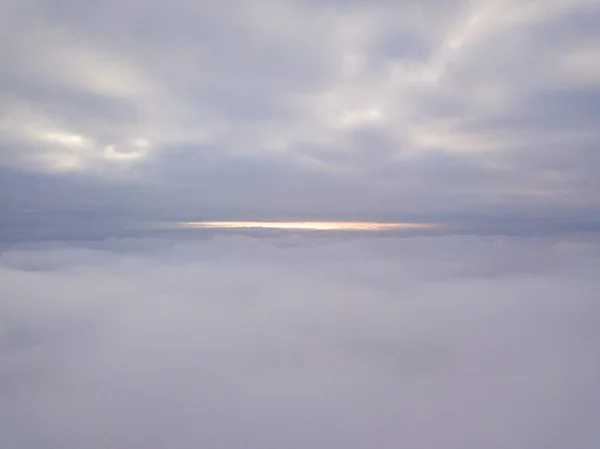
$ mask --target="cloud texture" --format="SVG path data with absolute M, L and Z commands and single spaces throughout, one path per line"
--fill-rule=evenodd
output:
M 586 449 L 600 446 L 599 328 L 599 247 L 600 0 L 345 0 L 102 0 L 0 0 L 0 447 L 14 449 L 201 448 L 430 449 Z M 301 221 L 430 222 L 435 228 L 391 233 L 312 233 L 248 230 L 243 233 L 178 228 L 173 222 Z
M 2 252 L 0 263 L 0 438 L 3 447 L 35 449 L 128 447 L 162 448 L 381 448 L 416 447 L 426 449 L 595 447 L 600 440 L 597 422 L 600 417 L 598 288 L 600 247 L 596 241 L 507 238 L 437 237 L 348 239 L 289 236 L 266 239 L 228 236 L 186 243 L 153 239 L 114 239 L 100 243 L 52 243 L 22 244 Z
M 290 216 L 316 219 L 401 220 L 417 213 L 435 221 L 462 214 L 488 222 L 534 211 L 539 220 L 567 220 L 575 227 L 591 221 L 598 227 L 598 139 L 600 68 L 598 61 L 600 6 L 599 0 L 536 0 L 368 1 L 256 0 L 143 2 L 126 0 L 86 3 L 70 0 L 38 1 L 3 0 L 1 16 L 0 123 L 0 199 L 2 208 L 30 223 L 45 223 L 46 215 L 29 216 L 27 210 L 105 213 L 130 220 L 165 219 L 275 219 Z

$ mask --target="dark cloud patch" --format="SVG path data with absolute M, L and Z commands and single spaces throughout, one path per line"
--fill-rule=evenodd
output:
M 84 91 L 79 91 L 71 87 L 63 87 L 43 86 L 35 82 L 25 82 L 21 80 L 10 80 L 10 87 L 12 94 L 32 104 L 38 105 L 43 112 L 49 115 L 61 117 L 62 121 L 72 124 L 78 124 L 82 122 L 82 131 L 88 126 L 85 122 L 97 123 L 104 121 L 113 121 L 119 123 L 135 123 L 140 119 L 140 114 L 135 105 L 125 99 L 112 98 Z M 110 135 L 105 132 L 105 137 L 110 142 Z
M 563 131 L 569 131 L 574 133 L 578 131 L 595 131 L 595 125 L 600 117 L 600 95 L 596 90 L 590 89 L 583 90 L 563 88 L 548 90 L 540 90 L 521 97 L 510 109 L 494 117 L 483 118 L 465 127 L 467 129 L 492 133 L 497 132 L 502 132 L 519 134 L 523 133 L 532 139 L 531 144 L 535 144 L 535 139 L 545 132 L 551 134 Z M 578 144 L 577 136 L 573 137 L 574 144 Z

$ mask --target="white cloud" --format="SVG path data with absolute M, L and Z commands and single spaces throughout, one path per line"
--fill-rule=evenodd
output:
M 593 447 L 600 439 L 595 424 L 600 414 L 597 374 L 600 362 L 596 349 L 598 341 L 598 244 L 592 241 L 458 237 L 420 238 L 325 239 L 289 236 L 262 240 L 226 237 L 200 242 L 114 240 L 93 244 L 18 246 L 3 253 L 0 259 L 0 378 L 2 438 L 7 446 L 39 448 L 172 447 L 237 447 L 394 448 L 405 445 L 424 448 Z

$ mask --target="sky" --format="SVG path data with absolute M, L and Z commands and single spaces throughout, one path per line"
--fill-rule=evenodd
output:
M 0 447 L 15 449 L 277 449 L 401 449 L 552 449 L 600 447 L 600 306 L 597 301 L 600 283 L 600 0 L 104 0 L 0 0 Z
M 453 0 L 445 2 L 392 0 L 304 0 L 146 1 L 2 0 L 0 14 L 2 34 L 0 80 L 0 208 L 5 229 L 32 228 L 30 235 L 50 225 L 79 228 L 92 216 L 102 230 L 124 223 L 185 221 L 276 220 L 452 222 L 471 228 L 526 232 L 537 222 L 556 229 L 596 228 L 600 224 L 597 145 L 600 114 L 600 66 L 598 60 L 600 5 L 599 0 Z

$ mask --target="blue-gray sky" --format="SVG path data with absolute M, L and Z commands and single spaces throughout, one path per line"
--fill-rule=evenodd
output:
M 0 208 L 7 228 L 25 223 L 38 227 L 60 215 L 101 216 L 106 220 L 255 219 L 311 219 L 471 221 L 481 227 L 500 222 L 537 221 L 566 227 L 598 227 L 600 199 L 598 182 L 600 101 L 600 3 L 596 0 L 454 0 L 450 2 L 261 0 L 143 2 L 134 0 L 96 2 L 3 0 L 0 17 L 2 33 L 0 80 Z

